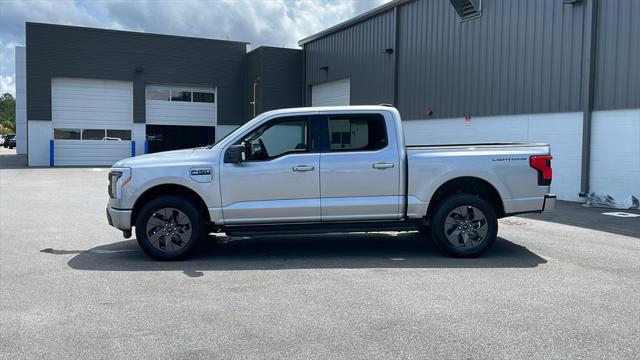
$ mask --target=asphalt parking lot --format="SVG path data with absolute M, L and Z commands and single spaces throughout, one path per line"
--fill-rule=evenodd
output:
M 170 359 L 259 358 L 384 358 L 518 359 L 635 358 L 640 351 L 640 218 L 623 219 L 602 215 L 603 209 L 586 209 L 577 204 L 561 203 L 555 215 L 503 218 L 496 247 L 479 259 L 454 259 L 445 257 L 416 233 L 391 233 L 237 239 L 214 235 L 192 261 L 164 263 L 150 260 L 138 248 L 134 240 L 126 240 L 106 223 L 104 208 L 106 202 L 107 168 L 24 169 L 22 159 L 4 150 L 0 154 L 0 357 L 5 358 L 165 358 Z

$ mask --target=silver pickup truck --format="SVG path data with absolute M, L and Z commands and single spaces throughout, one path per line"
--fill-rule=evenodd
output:
M 548 193 L 552 178 L 550 147 L 545 144 L 475 144 L 406 146 L 399 113 L 395 108 L 384 106 L 348 106 L 283 109 L 264 113 L 240 127 L 215 144 L 207 147 L 150 154 L 122 160 L 114 164 L 109 174 L 107 217 L 109 224 L 123 231 L 125 237 L 131 237 L 134 225 L 137 242 L 147 254 L 157 259 L 185 258 L 210 232 L 223 232 L 231 236 L 315 233 L 393 231 L 419 231 L 436 242 L 443 251 L 452 256 L 463 257 L 477 256 L 492 246 L 497 236 L 499 218 L 523 213 L 553 211 L 556 197 Z

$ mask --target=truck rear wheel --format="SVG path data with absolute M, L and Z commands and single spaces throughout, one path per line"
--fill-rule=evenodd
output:
M 442 201 L 437 207 L 431 218 L 431 236 L 442 250 L 452 257 L 474 257 L 481 254 L 493 245 L 496 239 L 498 227 L 496 214 L 492 207 L 487 201 L 476 195 L 463 193 L 450 196 Z
M 178 196 L 162 196 L 152 200 L 142 207 L 136 221 L 136 234 L 137 242 L 145 253 L 158 260 L 175 260 L 184 258 L 191 254 L 206 235 L 206 228 L 203 216 L 196 206 L 186 199 Z

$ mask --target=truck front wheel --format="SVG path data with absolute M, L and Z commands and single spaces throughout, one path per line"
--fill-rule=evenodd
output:
M 203 216 L 196 206 L 186 199 L 178 196 L 161 196 L 150 201 L 142 207 L 137 217 L 135 225 L 136 238 L 138 243 L 145 253 L 158 260 L 174 260 L 187 257 L 198 245 L 206 235 L 206 228 Z
M 494 244 L 497 235 L 498 225 L 496 214 L 492 207 L 487 201 L 476 195 L 463 193 L 450 196 L 442 201 L 437 207 L 431 218 L 431 236 L 443 251 L 453 257 L 474 257 L 480 255 Z

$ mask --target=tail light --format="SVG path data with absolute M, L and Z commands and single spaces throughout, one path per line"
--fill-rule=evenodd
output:
M 538 171 L 538 185 L 543 186 L 547 186 L 551 184 L 552 180 L 552 169 L 551 165 L 552 155 L 535 155 L 530 157 L 530 166 Z

